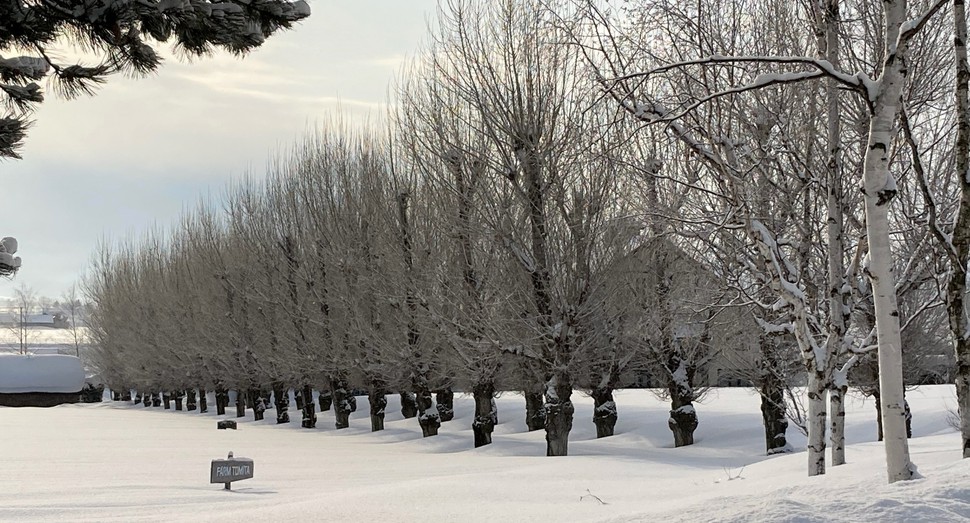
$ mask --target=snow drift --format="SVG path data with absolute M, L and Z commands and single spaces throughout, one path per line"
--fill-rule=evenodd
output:
M 347 429 L 335 429 L 333 411 L 322 412 L 316 429 L 301 428 L 298 422 L 278 425 L 270 414 L 261 421 L 237 417 L 239 430 L 218 430 L 216 413 L 180 412 L 118 402 L 68 405 L 52 409 L 0 409 L 0 471 L 0 521 L 35 522 L 232 522 L 247 521 L 429 523 L 555 522 L 622 523 L 873 522 L 965 523 L 970 517 L 970 460 L 961 459 L 960 437 L 948 421 L 955 398 L 953 385 L 921 387 L 906 393 L 914 413 L 911 452 L 925 479 L 887 484 L 884 445 L 877 441 L 874 402 L 850 392 L 846 406 L 847 465 L 832 467 L 825 476 L 806 477 L 805 437 L 795 429 L 788 432 L 795 453 L 765 456 L 758 395 L 750 389 L 713 389 L 696 404 L 700 418 L 695 445 L 675 448 L 667 424 L 669 404 L 646 390 L 620 390 L 616 395 L 620 416 L 615 437 L 595 438 L 592 398 L 576 393 L 576 423 L 570 435 L 570 457 L 546 458 L 544 432 L 526 430 L 523 396 L 506 392 L 496 399 L 499 416 L 492 445 L 473 448 L 474 401 L 470 395 L 456 395 L 454 420 L 442 424 L 438 437 L 423 438 L 417 419 L 403 419 L 396 401 L 388 406 L 385 431 L 370 433 L 367 398 L 363 395 Z M 228 491 L 209 483 L 211 459 L 223 459 L 230 450 L 255 460 L 256 475 Z

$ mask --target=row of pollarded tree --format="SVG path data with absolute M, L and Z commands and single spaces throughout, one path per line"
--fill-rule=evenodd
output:
M 463 204 L 438 179 L 415 180 L 416 169 L 388 143 L 346 130 L 318 134 L 281 162 L 263 183 L 244 182 L 228 191 L 225 214 L 203 204 L 168 234 L 152 233 L 141 239 L 102 249 L 86 288 L 97 305 L 90 320 L 98 366 L 111 388 L 156 391 L 210 389 L 223 399 L 229 390 L 242 391 L 237 398 L 258 407 L 272 394 L 281 400 L 292 387 L 301 398 L 304 426 L 314 426 L 313 389 L 320 390 L 334 402 L 338 428 L 347 427 L 354 389 L 368 391 L 372 428 L 380 431 L 389 392 L 400 393 L 406 405 L 413 401 L 425 436 L 434 435 L 442 418 L 449 416 L 452 388 L 474 393 L 476 401 L 476 443 L 487 444 L 491 438 L 495 392 L 508 389 L 526 392 L 529 428 L 550 431 L 549 454 L 565 454 L 572 419 L 570 396 L 575 387 L 590 392 L 596 401 L 598 434 L 611 435 L 618 415 L 611 393 L 632 370 L 646 371 L 665 385 L 672 402 L 671 426 L 678 446 L 691 443 L 696 422 L 694 373 L 720 351 L 741 349 L 757 326 L 737 327 L 737 312 L 710 307 L 720 300 L 714 275 L 667 238 L 645 235 L 613 205 L 629 196 L 608 187 L 595 189 L 596 201 L 582 195 L 579 181 L 610 185 L 632 174 L 620 167 L 598 171 L 605 178 L 577 177 L 571 186 L 545 189 L 572 192 L 559 209 L 550 205 L 541 240 L 547 243 L 548 314 L 567 324 L 549 324 L 536 304 L 528 232 L 513 222 L 527 220 L 528 207 L 504 190 L 505 178 L 481 176 Z M 589 242 L 577 240 L 567 220 L 584 229 Z M 605 166 L 605 156 L 588 160 Z
M 953 52 L 939 1 L 913 10 L 903 2 L 812 2 L 794 5 L 780 0 L 734 0 L 686 9 L 677 1 L 643 0 L 612 14 L 586 2 L 477 2 L 458 0 L 443 3 L 426 49 L 401 76 L 385 129 L 374 134 L 331 124 L 271 165 L 264 180 L 243 181 L 227 191 L 224 213 L 204 204 L 170 231 L 103 248 L 87 288 L 99 308 L 94 320 L 101 367 L 115 385 L 163 390 L 205 386 L 251 390 L 329 383 L 335 395 L 356 385 L 372 394 L 372 424 L 377 429 L 387 391 L 412 391 L 426 436 L 440 423 L 434 392 L 456 387 L 476 395 L 476 440 L 487 442 L 495 390 L 524 390 L 531 427 L 546 429 L 549 455 L 566 455 L 574 388 L 592 394 L 601 435 L 608 435 L 617 412 L 610 393 L 626 370 L 643 366 L 664 377 L 671 404 L 669 423 L 678 445 L 689 444 L 696 421 L 693 373 L 714 352 L 758 351 L 750 373 L 762 393 L 768 452 L 784 448 L 787 382 L 796 363 L 808 375 L 809 474 L 825 473 L 826 430 L 832 434 L 832 463 L 844 463 L 843 399 L 852 369 L 878 346 L 879 384 L 869 384 L 882 399 L 890 480 L 910 478 L 902 387 L 902 340 L 944 338 L 939 305 L 946 303 L 952 332 L 963 333 L 962 277 L 970 234 L 954 181 L 952 168 L 966 163 L 966 136 L 949 131 L 964 128 L 967 111 L 956 111 L 967 91 L 950 92 L 954 59 L 962 71 L 961 6 L 954 6 L 958 44 Z M 970 364 L 959 364 L 955 372 L 962 406 Z

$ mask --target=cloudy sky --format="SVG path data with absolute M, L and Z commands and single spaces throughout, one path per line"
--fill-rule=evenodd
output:
M 221 55 L 188 63 L 168 60 L 153 77 L 137 79 L 113 76 L 97 95 L 65 102 L 50 93 L 38 112 L 19 161 L 0 161 L 5 196 L 0 236 L 16 236 L 24 265 L 14 280 L 0 280 L 0 296 L 11 296 L 14 289 L 24 284 L 43 296 L 56 298 L 81 278 L 99 242 L 119 240 L 157 226 L 168 227 L 186 207 L 192 207 L 205 194 L 218 198 L 230 180 L 248 173 L 260 176 L 270 156 L 290 146 L 311 128 L 341 110 L 360 117 L 377 111 L 386 98 L 387 86 L 407 57 L 413 56 L 426 34 L 426 23 L 434 10 L 435 0 L 309 0 L 314 14 L 294 30 L 271 37 L 264 46 L 243 60 Z

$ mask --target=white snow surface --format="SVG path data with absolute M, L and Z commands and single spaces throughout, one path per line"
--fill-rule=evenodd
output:
M 71 329 L 63 328 L 39 327 L 28 327 L 26 331 L 27 345 L 28 352 L 37 353 L 47 351 L 58 346 L 65 346 L 69 345 L 72 351 L 74 347 L 74 334 Z M 0 347 L 8 347 L 18 352 L 20 343 L 16 327 L 0 327 Z M 82 343 L 86 343 L 89 336 L 87 328 L 78 326 L 78 336 Z
M 84 386 L 85 378 L 85 371 L 80 359 L 73 356 L 56 354 L 32 355 L 0 354 L 0 393 L 25 393 L 34 392 L 57 393 L 73 393 L 81 391 Z
M 175 521 L 476 522 L 480 521 L 707 522 L 783 521 L 788 522 L 956 522 L 970 519 L 970 460 L 960 460 L 960 438 L 946 420 L 955 402 L 953 386 L 932 386 L 910 391 L 915 437 L 910 441 L 911 456 L 925 478 L 888 485 L 881 442 L 876 442 L 873 401 L 850 395 L 847 401 L 847 463 L 813 479 L 806 476 L 805 440 L 794 428 L 787 431 L 796 453 L 765 457 L 758 398 L 750 389 L 714 389 L 697 407 L 700 424 L 693 447 L 674 448 L 666 425 L 669 406 L 644 389 L 616 392 L 619 417 L 616 436 L 596 440 L 590 398 L 575 393 L 576 415 L 567 457 L 546 458 L 543 431 L 526 432 L 523 397 L 506 393 L 498 399 L 500 421 L 491 446 L 472 449 L 473 400 L 467 395 L 456 395 L 456 419 L 443 424 L 438 437 L 422 438 L 416 419 L 401 419 L 395 396 L 391 396 L 385 432 L 369 432 L 367 397 L 360 397 L 349 429 L 334 430 L 332 412 L 319 413 L 318 428 L 310 430 L 299 427 L 299 412 L 291 408 L 292 423 L 278 426 L 271 410 L 261 422 L 240 419 L 239 430 L 216 430 L 216 421 L 226 417 L 111 402 L 42 408 L 0 408 L 0 493 L 0 521 Z M 254 478 L 236 483 L 230 492 L 208 482 L 209 460 L 226 457 L 228 451 L 254 459 Z

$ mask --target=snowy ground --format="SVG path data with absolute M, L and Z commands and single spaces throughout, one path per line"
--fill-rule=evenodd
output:
M 26 331 L 26 346 L 29 353 L 42 354 L 55 353 L 76 354 L 74 333 L 70 329 L 43 327 L 28 327 Z M 21 345 L 20 334 L 17 327 L 7 326 L 0 326 L 0 353 L 20 353 Z M 82 354 L 86 349 L 87 331 L 86 327 L 78 327 L 78 334 L 81 344 L 80 350 Z
M 397 409 L 389 409 L 387 431 L 370 434 L 365 396 L 361 398 L 350 429 L 334 431 L 332 413 L 321 413 L 317 430 L 300 429 L 298 412 L 291 408 L 292 424 L 278 427 L 271 409 L 263 422 L 241 421 L 238 431 L 215 429 L 218 416 L 112 403 L 64 406 L 47 409 L 0 407 L 0 521 L 330 521 L 351 522 L 600 521 L 604 522 L 739 521 L 906 521 L 941 522 L 970 520 L 970 460 L 960 460 L 959 437 L 946 421 L 955 403 L 952 385 L 912 390 L 908 395 L 915 417 L 911 453 L 925 479 L 887 486 L 881 444 L 876 443 L 873 402 L 853 397 L 848 403 L 848 463 L 823 477 L 807 478 L 805 452 L 765 458 L 757 397 L 745 389 L 716 389 L 699 405 L 700 425 L 695 446 L 675 449 L 666 426 L 666 406 L 646 391 L 622 391 L 616 396 L 621 415 L 616 436 L 597 441 L 591 420 L 591 399 L 579 396 L 568 458 L 545 458 L 543 432 L 525 432 L 522 397 L 507 393 L 498 400 L 500 419 L 492 446 L 473 450 L 470 426 L 473 403 L 470 397 L 456 396 L 456 419 L 444 425 L 439 436 L 423 439 L 415 419 L 403 420 Z M 255 478 L 234 484 L 232 492 L 208 483 L 209 459 L 224 458 L 229 451 L 255 460 Z M 804 448 L 804 438 L 793 429 L 788 432 L 797 448 Z

